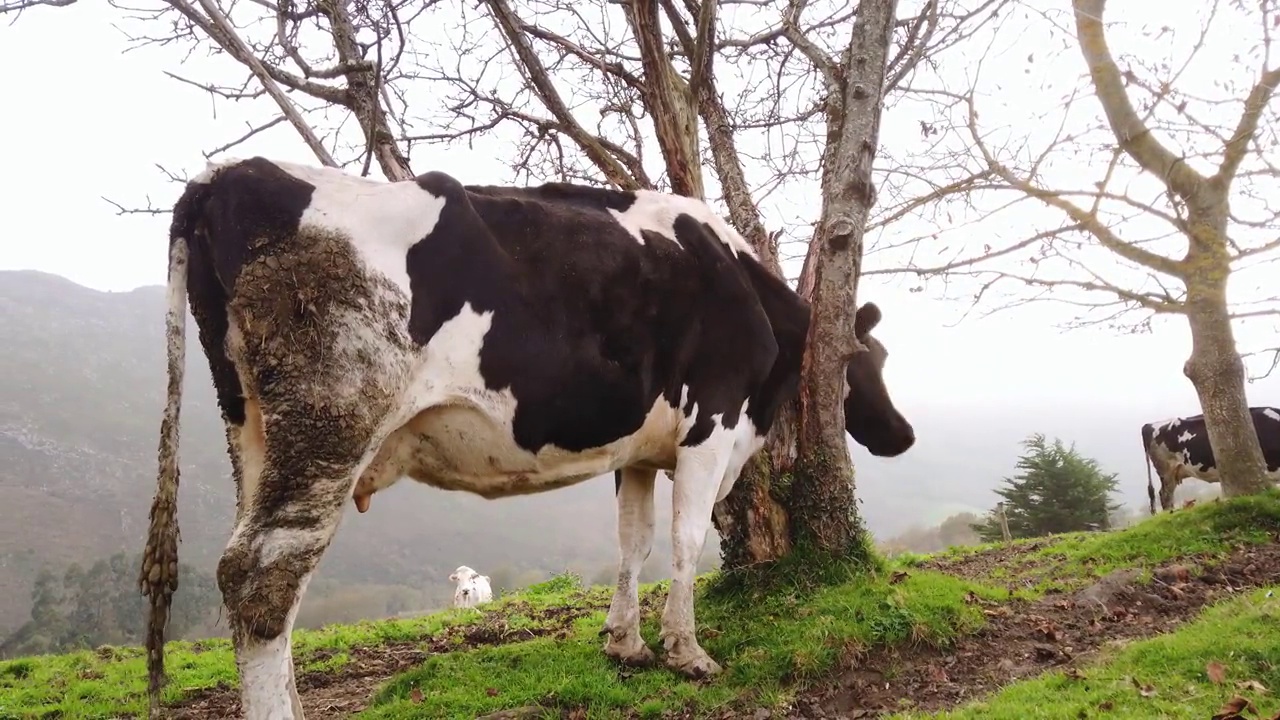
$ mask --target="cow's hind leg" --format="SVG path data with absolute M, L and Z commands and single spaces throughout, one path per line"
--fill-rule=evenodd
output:
M 640 631 L 640 611 L 638 595 L 638 577 L 642 566 L 652 550 L 655 529 L 653 496 L 656 471 L 630 467 L 620 470 L 620 482 L 616 492 L 619 551 L 619 567 L 617 584 L 602 634 L 608 634 L 603 652 L 626 665 L 650 666 L 656 659 L 654 653 L 645 643 Z
M 681 447 L 678 452 L 676 468 L 673 474 L 672 519 L 672 579 L 663 615 L 661 636 L 666 653 L 665 664 L 692 679 L 718 674 L 722 668 L 699 646 L 695 636 L 694 589 L 697 562 L 703 550 L 706 535 L 711 526 L 711 514 L 722 484 L 722 480 L 731 462 L 732 438 L 727 431 L 717 428 L 706 441 L 693 447 Z
M 373 425 L 351 420 L 360 415 L 335 412 L 326 407 L 311 407 L 306 410 L 290 408 L 274 417 L 267 428 L 267 453 L 260 477 L 219 563 L 216 576 L 229 614 L 242 688 L 242 707 L 246 720 L 301 720 L 302 716 L 293 680 L 290 634 L 308 581 L 333 537 L 357 475 L 370 454 L 368 449 L 376 440 Z

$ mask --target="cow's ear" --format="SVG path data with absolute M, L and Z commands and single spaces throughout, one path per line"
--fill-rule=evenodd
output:
M 874 302 L 868 302 L 861 306 L 858 310 L 855 317 L 855 335 L 859 338 L 863 337 L 874 329 L 882 319 L 882 312 Z
M 452 582 L 457 582 L 458 580 L 458 576 L 456 572 L 452 573 L 449 577 L 449 581 Z

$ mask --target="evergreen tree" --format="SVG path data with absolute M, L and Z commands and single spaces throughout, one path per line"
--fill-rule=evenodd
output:
M 1067 447 L 1057 437 L 1050 445 L 1043 434 L 1036 433 L 1021 443 L 1027 451 L 1018 459 L 1016 467 L 1019 472 L 1012 478 L 1004 478 L 1004 487 L 995 490 L 1005 500 L 1005 510 L 1011 535 L 1015 539 L 1084 530 L 1104 530 L 1110 528 L 1110 518 L 1122 507 L 1109 499 L 1117 485 L 1116 474 L 1105 474 L 1094 459 L 1082 457 L 1073 446 Z M 983 522 L 971 526 L 987 542 L 1003 539 L 998 519 L 994 509 Z
M 139 556 L 122 552 L 95 562 L 87 569 L 76 563 L 71 564 L 60 576 L 45 570 L 37 576 L 32 591 L 31 620 L 0 642 L 0 657 L 58 652 L 104 644 L 136 644 L 142 642 L 146 611 L 145 600 L 137 590 L 136 575 Z M 180 580 L 169 624 L 171 636 L 178 637 L 216 616 L 222 601 L 214 576 L 187 565 L 179 565 Z

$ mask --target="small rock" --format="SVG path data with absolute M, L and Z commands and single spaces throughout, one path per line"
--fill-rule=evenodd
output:
M 1078 592 L 1074 597 L 1077 606 L 1098 605 L 1106 608 L 1117 594 L 1135 581 L 1139 576 L 1141 571 L 1133 568 L 1114 571 L 1105 576 L 1093 585 Z
M 1189 570 L 1184 565 L 1172 565 L 1155 570 L 1153 576 L 1160 581 L 1170 585 L 1188 582 L 1190 578 Z
M 1057 649 L 1050 645 L 1043 643 L 1035 643 L 1033 647 L 1037 659 L 1046 661 L 1055 659 L 1059 654 Z
M 1152 593 L 1144 592 L 1139 595 L 1142 602 L 1155 609 L 1162 609 L 1169 603 L 1164 599 Z

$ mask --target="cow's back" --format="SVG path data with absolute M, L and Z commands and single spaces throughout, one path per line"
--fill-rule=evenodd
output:
M 699 421 L 686 442 L 697 442 L 709 432 L 712 415 L 734 425 L 745 398 L 759 391 L 778 353 L 774 332 L 751 277 L 736 249 L 699 219 L 685 213 L 663 218 L 628 215 L 634 194 L 554 183 L 540 188 L 467 187 L 467 201 L 511 265 L 508 314 L 495 313 L 481 361 L 490 385 L 511 386 L 520 403 L 514 425 L 520 445 L 533 449 L 546 442 L 568 450 L 596 447 L 636 430 L 659 397 L 687 412 L 696 406 Z M 620 215 L 641 229 L 636 233 L 618 221 Z

